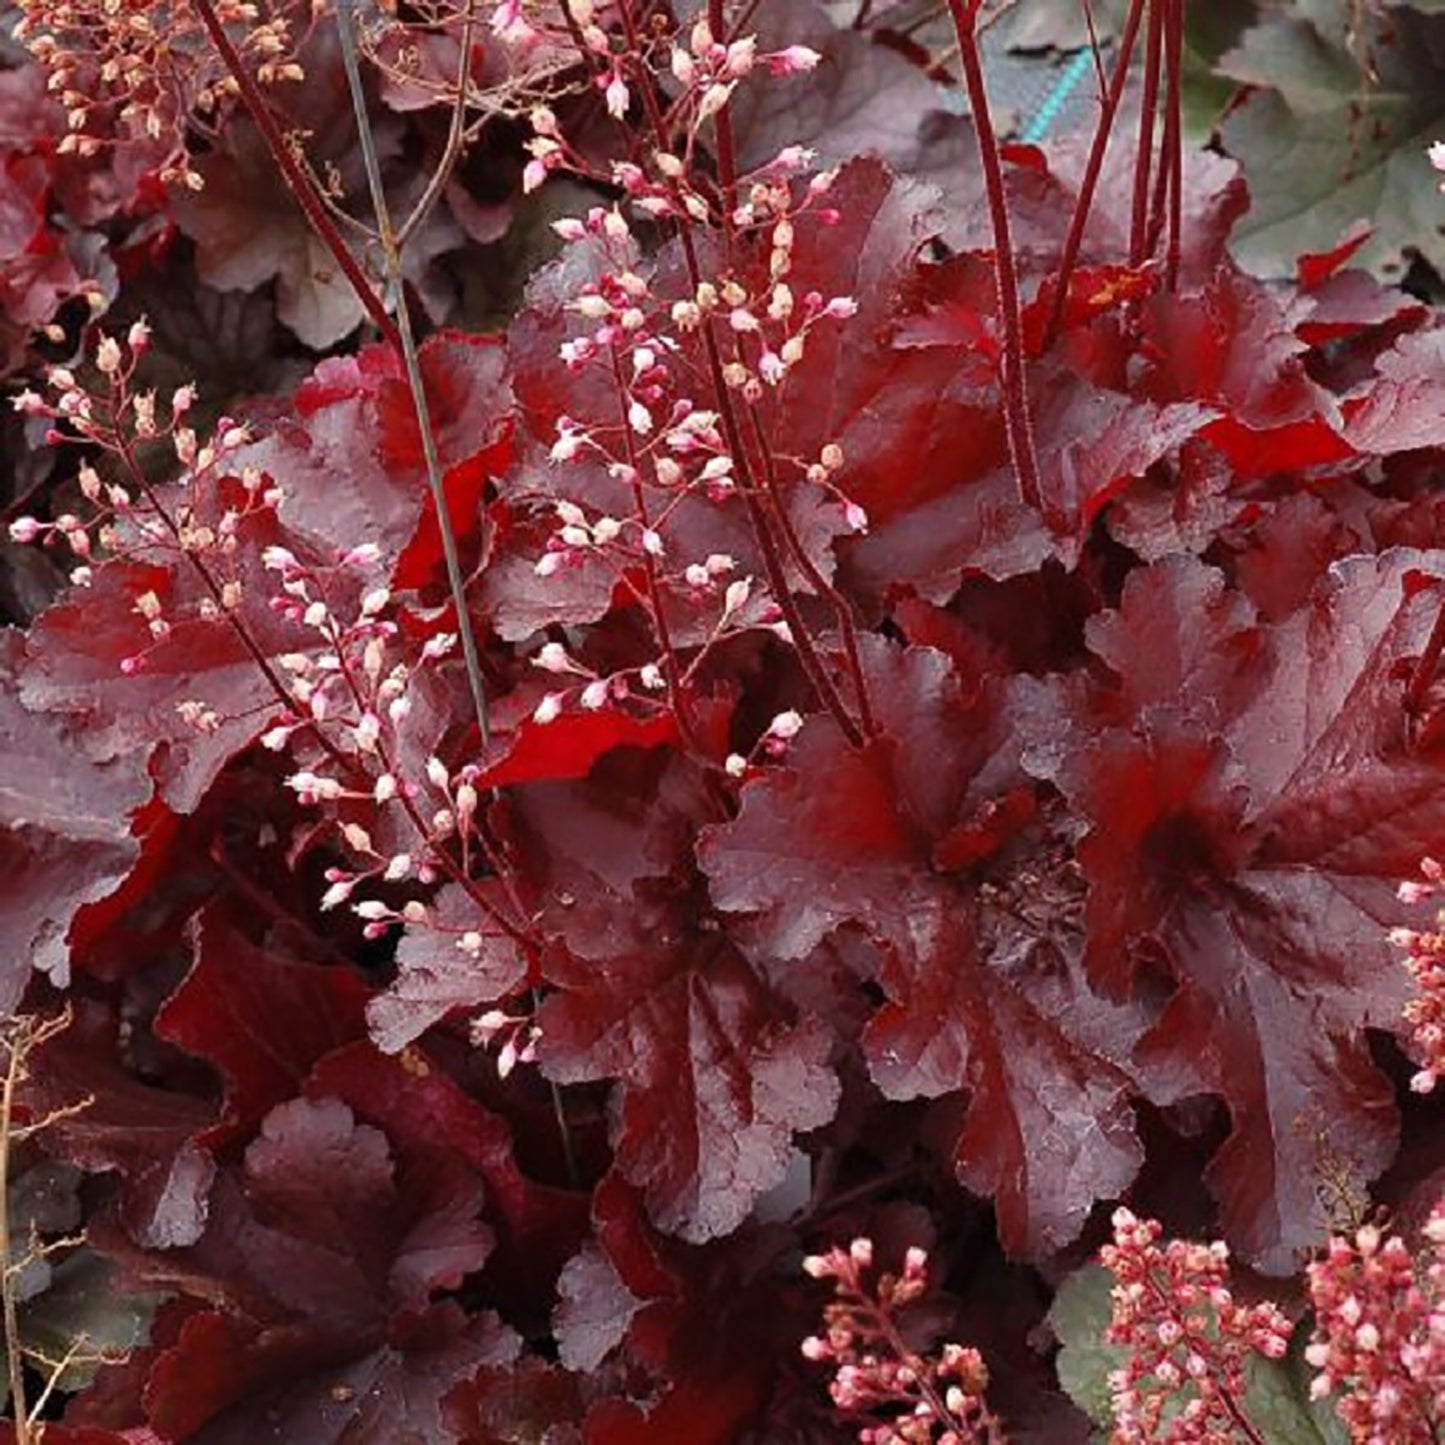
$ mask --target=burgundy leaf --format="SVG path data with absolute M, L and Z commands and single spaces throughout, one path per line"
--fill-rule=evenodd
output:
M 549 1289 L 556 1273 L 575 1250 L 585 1220 L 586 1200 L 536 1183 L 519 1169 L 508 1123 L 467 1095 L 450 1077 L 413 1047 L 397 1058 L 381 1055 L 368 1043 L 357 1043 L 337 1051 L 317 1066 L 309 1085 L 311 1095 L 342 1099 L 358 1118 L 385 1130 L 409 1154 L 464 1160 L 485 1185 L 488 1221 L 495 1225 L 500 1245 L 487 1262 L 488 1277 L 498 1277 L 512 1296 L 524 1300 Z
M 617 748 L 653 749 L 673 744 L 678 738 L 677 720 L 669 710 L 645 717 L 630 714 L 609 703 L 593 711 L 568 706 L 559 717 L 544 723 L 529 718 L 521 722 L 508 739 L 502 756 L 485 765 L 477 781 L 480 786 L 497 788 L 511 784 L 585 778 L 598 759 Z
M 1339 433 L 1339 421 L 1333 399 L 1308 376 L 1301 359 L 1305 347 L 1290 328 L 1284 306 L 1264 285 L 1226 266 L 1198 294 L 1159 295 L 1146 305 L 1147 333 L 1153 364 L 1144 392 L 1155 401 L 1196 401 L 1223 413 L 1203 434 L 1229 457 L 1239 475 L 1248 477 L 1338 460 L 1349 455 L 1350 449 Z
M 1362 452 L 1381 455 L 1418 448 L 1445 446 L 1445 335 L 1438 328 L 1409 333 L 1376 360 L 1377 379 L 1345 402 L 1347 421 L 1346 434 L 1352 444 Z
M 154 1368 L 148 1396 L 154 1422 L 167 1439 L 184 1439 L 202 1445 L 248 1445 L 268 1429 L 299 1445 L 391 1445 L 453 1438 L 443 1432 L 443 1403 L 480 1370 L 506 1369 L 518 1355 L 521 1342 L 493 1313 L 467 1318 L 456 1305 L 444 1304 L 399 1320 L 387 1341 L 357 1359 L 318 1363 L 313 1376 L 277 1387 L 275 1376 L 285 1377 L 286 1351 L 297 1346 L 282 1330 L 265 1335 L 216 1313 L 201 1314 L 188 1322 L 177 1345 L 162 1355 Z
M 220 610 L 210 584 L 188 558 L 156 546 L 152 560 L 115 558 L 97 567 L 91 587 L 72 589 L 39 617 L 29 632 L 28 658 L 21 676 L 21 699 L 28 708 L 73 715 L 86 754 L 101 763 L 128 756 L 150 759 L 160 797 L 178 813 L 192 812 L 229 758 L 251 742 L 283 704 L 282 683 L 274 671 L 275 657 L 310 646 L 315 634 L 280 617 L 267 603 L 279 586 L 260 560 L 266 546 L 288 544 L 304 553 L 304 545 L 279 528 L 272 513 L 255 510 L 237 526 L 237 550 L 225 559 L 222 579 L 240 583 L 241 603 L 232 610 Z M 240 483 L 231 478 L 209 489 L 198 520 L 214 526 L 225 506 L 246 506 Z M 137 602 L 152 593 L 171 629 L 162 639 L 153 637 Z M 200 727 L 181 711 L 181 704 L 195 704 L 211 715 Z M 173 511 L 190 504 L 183 493 L 168 489 L 160 493 Z M 207 560 L 213 568 L 220 564 L 214 551 Z
M 558 1343 L 559 1357 L 565 1368 L 582 1373 L 592 1372 L 625 1339 L 634 1316 L 645 1304 L 630 1292 L 607 1255 L 595 1246 L 588 1245 L 566 1265 L 558 1282 L 559 1304 L 553 1316 L 553 1329 Z
M 1202 1091 L 1223 1095 L 1234 1126 L 1208 1173 L 1240 1251 L 1269 1268 L 1286 1270 L 1315 1227 L 1314 1174 L 1326 1149 L 1330 1169 L 1365 1184 L 1389 1162 L 1397 1129 L 1392 1088 L 1369 1056 L 1364 1029 L 1398 1027 L 1403 982 L 1383 938 L 1398 913 L 1392 889 L 1423 840 L 1445 826 L 1438 759 L 1410 747 L 1398 666 L 1422 646 L 1437 609 L 1433 586 L 1407 586 L 1425 559 L 1401 552 L 1338 563 L 1310 603 L 1273 631 L 1253 688 L 1223 694 L 1217 711 L 1146 715 L 1082 746 L 1053 775 L 1093 828 L 1078 850 L 1088 881 L 1090 973 L 1109 989 L 1125 989 L 1142 961 L 1166 968 L 1178 987 L 1173 1000 L 1136 1055 L 1152 1098 L 1165 1103 Z M 1140 629 L 1160 622 L 1157 608 L 1124 609 L 1108 625 L 1114 664 L 1145 700 L 1157 647 L 1146 643 Z M 1196 613 L 1184 634 L 1195 656 L 1217 652 L 1238 624 L 1225 613 Z
M 877 648 L 869 653 L 886 735 L 860 750 L 849 749 L 832 725 L 816 720 L 793 742 L 788 764 L 746 788 L 738 819 L 708 831 L 699 854 L 718 907 L 752 914 L 750 937 L 785 958 L 804 958 L 832 929 L 854 922 L 888 945 L 879 981 L 890 999 L 870 1021 L 863 1040 L 871 1075 L 887 1096 L 901 1099 L 969 1090 L 969 1113 L 955 1158 L 961 1179 L 996 1198 L 1004 1242 L 1013 1251 L 1043 1254 L 1076 1236 L 1095 1200 L 1121 1191 L 1137 1170 L 1141 1156 L 1128 1103 L 1128 1079 L 1117 1064 L 1070 1036 L 1070 1011 L 1088 996 L 1081 977 L 1073 998 L 1043 998 L 1038 1008 L 998 977 L 970 922 L 981 895 L 971 878 L 957 891 L 930 871 L 934 848 L 957 837 L 957 823 L 1000 790 L 1005 808 L 1024 780 L 1015 752 L 1057 698 L 1037 698 L 1031 723 L 1021 694 L 1012 720 L 999 690 L 986 682 L 966 697 L 942 652 Z M 1089 1140 L 1087 1170 L 1074 1152 L 1081 1129 Z M 1066 1131 L 1048 1121 L 1050 1108 L 1076 1122 Z M 1048 1079 L 1048 1105 L 1037 1095 Z
M 440 544 L 412 396 L 401 360 L 379 343 L 352 357 L 327 359 L 296 391 L 293 414 L 279 421 L 269 435 L 246 450 L 241 458 L 273 475 L 284 489 L 280 512 L 288 526 L 340 552 L 367 542 L 378 546 L 398 588 L 420 586 L 439 575 Z M 429 337 L 418 352 L 454 534 L 464 539 L 476 531 L 479 503 L 486 483 L 509 465 L 511 451 L 506 357 L 493 340 L 447 331 Z
M 498 1003 L 521 984 L 527 975 L 527 963 L 514 939 L 500 930 L 459 883 L 445 886 L 431 908 L 427 924 L 410 927 L 397 946 L 397 977 L 367 1005 L 366 1016 L 373 1041 L 387 1054 L 397 1053 L 456 1010 L 474 1010 Z M 497 906 L 506 911 L 509 902 L 496 891 L 481 885 Z
M 205 1137 L 211 1147 L 238 1133 L 247 1136 L 272 1108 L 296 1096 L 318 1058 L 362 1035 L 367 989 L 358 976 L 346 968 L 297 961 L 259 947 L 244 936 L 224 910 L 212 907 L 201 915 L 196 926 L 195 961 L 182 984 L 160 1009 L 153 1028 L 158 1036 L 215 1065 L 228 1083 L 225 1124 Z
M 0 887 L 0 950 L 5 961 L 0 977 L 0 1009 L 13 1013 L 34 969 L 47 973 L 62 987 L 69 981 L 71 927 L 79 910 L 113 893 L 123 882 L 141 852 L 129 820 L 149 798 L 150 784 L 141 761 L 133 756 L 93 763 L 77 745 L 76 726 L 66 719 L 33 713 L 23 706 L 15 684 L 24 644 L 20 632 L 0 633 L 0 848 L 4 882 Z
M 613 1077 L 619 1081 L 613 1141 L 620 1173 L 644 1192 L 650 1215 L 660 1228 L 696 1243 L 730 1233 L 743 1221 L 756 1198 L 783 1178 L 793 1135 L 828 1123 L 838 1102 L 838 1084 L 828 1063 L 831 1039 L 816 1021 L 795 1021 L 741 960 L 721 952 L 714 958 L 698 957 L 667 976 L 652 959 L 612 959 L 605 984 L 589 985 L 590 968 L 550 972 L 563 991 L 549 999 L 541 1014 L 543 1069 L 561 1084 Z
M 454 1288 L 486 1259 L 492 1237 L 478 1218 L 482 1196 L 476 1177 L 463 1161 L 437 1153 L 394 1159 L 387 1136 L 334 1098 L 298 1098 L 271 1111 L 240 1166 L 217 1176 L 206 1234 L 166 1262 L 129 1261 L 142 1277 L 151 1272 L 185 1294 L 226 1303 L 224 1313 L 195 1315 L 152 1371 L 146 1401 L 152 1423 L 163 1432 L 219 1442 L 237 1441 L 274 1411 L 307 1432 L 295 1438 L 337 1441 L 398 1438 L 371 1430 L 374 1410 L 381 1427 L 435 1434 L 441 1398 L 475 1367 L 510 1358 L 516 1342 L 498 1341 L 494 1322 L 482 1315 L 468 1322 L 457 1307 L 428 1307 L 434 1291 Z M 390 1380 L 396 1393 L 374 1403 L 366 1392 L 378 1380 Z M 218 1373 L 214 1360 L 222 1349 L 226 1363 Z
M 914 914 L 915 948 L 895 951 L 880 980 L 893 999 L 874 1014 L 863 1041 L 872 1076 L 887 1098 L 939 1097 L 966 1086 L 970 1097 L 954 1160 L 960 1182 L 995 1202 L 1002 1245 L 1013 1255 L 1041 1258 L 1075 1240 L 1096 1200 L 1117 1197 L 1130 1185 L 1143 1159 L 1129 1097 L 1133 1083 L 1123 1070 L 1070 1037 L 1068 1005 L 1042 1008 L 993 969 L 956 902 L 940 900 L 933 909 Z

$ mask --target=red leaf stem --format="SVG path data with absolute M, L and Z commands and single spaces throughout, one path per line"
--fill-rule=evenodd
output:
M 1101 97 L 1101 110 L 1065 242 L 1059 268 L 1056 295 L 1046 334 L 1045 347 L 1052 346 L 1061 325 L 1071 278 L 1076 265 L 1085 229 L 1125 85 L 1146 0 L 1132 0 L 1119 44 L 1119 51 L 1107 90 Z
M 1149 253 L 1147 236 L 1149 215 L 1150 181 L 1154 139 L 1154 123 L 1158 102 L 1163 35 L 1163 12 L 1158 0 L 1151 0 L 1145 47 L 1145 64 L 1134 181 L 1129 263 L 1131 267 L 1139 267 Z
M 948 0 L 957 37 L 983 173 L 994 238 L 993 256 L 1003 343 L 1002 378 L 1007 439 L 1021 498 L 1026 506 L 1042 511 L 1043 503 L 1029 407 L 1019 292 L 998 141 L 992 122 L 975 29 L 978 6 L 975 0 Z

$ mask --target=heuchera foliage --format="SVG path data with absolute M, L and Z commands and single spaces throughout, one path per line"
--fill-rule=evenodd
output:
M 1322 1235 L 1321 1180 L 1362 1197 L 1387 1172 L 1398 1195 L 1431 1171 L 1429 1102 L 1410 1100 L 1409 982 L 1386 938 L 1404 920 L 1394 889 L 1445 836 L 1437 486 L 1445 450 L 1445 327 L 1437 311 L 1349 266 L 1360 232 L 1275 285 L 1242 272 L 1225 246 L 1249 199 L 1232 163 L 1184 155 L 1168 244 L 1132 255 L 1133 170 L 1117 137 L 1066 275 L 1062 260 L 1085 169 L 1080 148 L 1005 147 L 993 178 L 953 122 L 914 115 L 920 78 L 908 61 L 792 0 L 770 6 L 759 46 L 694 28 L 694 7 L 577 6 L 571 29 L 521 5 L 481 6 L 478 65 L 492 80 L 531 55 L 545 106 L 496 144 L 527 194 L 566 182 L 561 252 L 538 266 L 504 335 L 439 326 L 420 345 L 420 369 L 470 616 L 451 602 L 424 437 L 401 355 L 366 337 L 190 428 L 191 395 L 146 401 L 149 330 L 86 329 L 79 357 L 20 397 L 30 444 L 59 443 L 56 476 L 9 515 L 72 579 L 0 648 L 0 1003 L 53 1011 L 65 991 L 76 1020 L 36 1061 L 27 1107 L 64 1111 L 40 1143 L 85 1170 L 88 1238 L 130 1289 L 164 1294 L 148 1343 L 67 1399 L 54 1441 L 686 1445 L 838 1439 L 822 1384 L 798 1354 L 826 1299 L 800 1259 L 855 1235 L 929 1251 L 933 1283 L 912 1308 L 919 1336 L 976 1345 L 1011 1439 L 1082 1440 L 1088 1427 L 1051 1378 L 1050 1291 L 1127 1196 L 1183 1233 L 1211 1229 L 1255 1270 L 1289 1276 Z M 216 285 L 276 283 L 281 320 L 306 343 L 332 344 L 363 314 L 298 258 L 295 215 L 259 221 L 221 182 L 261 144 L 221 99 L 224 127 L 198 167 L 215 184 L 172 212 Z M 138 277 L 165 254 L 125 245 L 114 201 L 52 230 L 41 197 L 75 183 L 40 145 L 3 152 L 6 324 L 49 321 L 91 223 Z M 310 44 L 307 128 L 348 147 L 349 101 L 329 46 Z M 462 233 L 434 219 L 410 279 L 435 316 L 449 304 L 429 263 Z M 891 92 L 900 108 L 879 156 L 837 118 Z M 483 739 L 456 641 L 472 628 L 490 707 Z M 391 81 L 382 137 L 435 140 Z M 1012 278 L 1000 271 L 991 179 L 1011 225 Z M 438 21 L 432 78 L 455 68 L 456 31 Z M 3 92 L 51 116 L 29 68 Z M 448 191 L 461 224 L 487 199 Z

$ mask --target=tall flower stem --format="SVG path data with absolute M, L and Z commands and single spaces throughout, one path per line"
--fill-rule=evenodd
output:
M 1107 89 L 1101 96 L 1101 109 L 1060 261 L 1055 298 L 1047 329 L 1045 346 L 1052 345 L 1061 326 L 1071 278 L 1076 265 L 1085 230 L 1125 86 L 1146 0 L 1131 0 L 1112 74 Z
M 1163 12 L 1160 0 L 1151 0 L 1145 44 L 1145 64 L 1135 166 L 1129 256 L 1129 264 L 1134 267 L 1140 266 L 1149 254 L 1148 234 L 1151 166 L 1153 158 L 1155 117 L 1158 105 L 1163 37 Z
M 1002 345 L 1002 381 L 1007 439 L 1021 499 L 1027 507 L 1044 510 L 1029 404 L 1020 301 L 998 139 L 994 131 L 976 33 L 979 0 L 947 0 L 956 33 L 983 174 L 994 240 L 993 255 Z
M 490 744 L 489 711 L 478 649 L 467 606 L 458 548 L 450 517 L 439 456 L 406 297 L 400 247 L 395 234 L 382 180 L 361 79 L 355 33 L 354 0 L 338 0 L 338 30 L 344 67 L 358 125 L 359 138 L 388 281 L 396 313 L 396 335 L 406 373 L 422 447 L 429 492 L 434 505 L 452 603 L 455 610 L 473 708 L 483 749 Z

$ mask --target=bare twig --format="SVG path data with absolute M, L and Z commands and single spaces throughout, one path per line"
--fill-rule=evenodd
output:
M 39 1410 L 52 1391 L 59 1371 L 52 1371 L 40 1402 L 32 1408 L 27 1399 L 24 1368 L 26 1353 L 19 1323 L 19 1301 L 15 1285 L 21 1270 L 17 1266 L 10 1214 L 11 1152 L 18 1133 L 13 1124 L 18 1090 L 28 1076 L 28 1062 L 33 1052 L 68 1027 L 71 1016 L 68 1007 L 52 1018 L 44 1019 L 29 1015 L 17 1015 L 6 1021 L 0 1043 L 5 1052 L 3 1081 L 0 1085 L 0 1262 L 0 1324 L 3 1328 L 15 1445 L 36 1445 L 40 1434 L 33 1428 Z M 31 1126 L 32 1131 L 55 1121 L 55 1114 Z
M 464 11 L 456 80 L 456 89 L 447 137 L 441 157 L 425 189 L 396 234 L 397 248 L 403 249 L 412 235 L 419 229 L 439 197 L 461 154 L 466 138 L 465 120 L 470 82 L 471 52 L 476 0 L 466 0 Z

